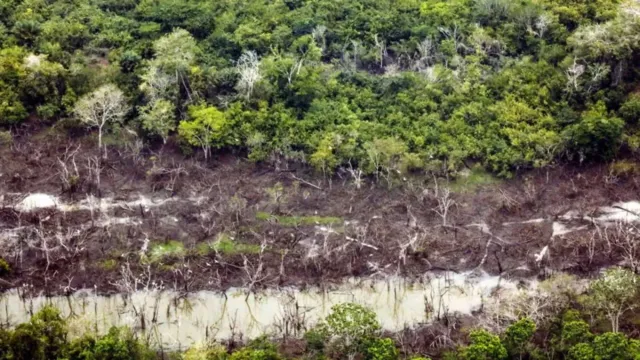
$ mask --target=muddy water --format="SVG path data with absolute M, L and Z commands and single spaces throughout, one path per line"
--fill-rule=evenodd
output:
M 483 304 L 498 288 L 510 291 L 516 290 L 516 284 L 497 277 L 476 273 L 444 273 L 428 277 L 418 283 L 396 278 L 382 280 L 350 281 L 330 289 L 315 288 L 306 290 L 292 289 L 270 290 L 257 294 L 248 295 L 244 289 L 232 289 L 224 293 L 200 292 L 181 297 L 172 292 L 137 292 L 131 295 L 97 296 L 89 292 L 80 292 L 68 297 L 51 297 L 21 298 L 17 290 L 4 294 L 0 301 L 0 323 L 14 325 L 28 320 L 29 316 L 47 303 L 58 307 L 71 322 L 86 330 L 103 332 L 111 326 L 130 326 L 149 336 L 155 345 L 170 348 L 183 348 L 195 343 L 200 343 L 213 339 L 228 339 L 235 334 L 242 333 L 245 339 L 255 337 L 265 333 L 279 335 L 283 333 L 283 324 L 295 319 L 305 327 L 311 326 L 329 313 L 331 306 L 346 302 L 353 302 L 368 306 L 375 311 L 383 327 L 389 330 L 397 330 L 427 322 L 439 314 L 454 313 L 469 314 Z

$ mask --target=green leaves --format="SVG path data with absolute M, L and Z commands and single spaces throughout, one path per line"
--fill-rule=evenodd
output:
M 463 360 L 507 360 L 508 355 L 507 351 L 500 341 L 499 337 L 491 334 L 484 330 L 477 330 L 470 333 L 471 344 L 462 350 L 461 354 Z
M 214 107 L 209 107 L 205 105 L 189 106 L 189 114 L 192 121 L 182 121 L 179 126 L 178 133 L 188 144 L 193 146 L 202 147 L 205 152 L 205 157 L 210 156 L 210 148 L 220 148 L 224 146 L 235 145 L 239 144 L 239 139 L 235 133 L 233 125 L 221 111 Z
M 626 312 L 635 308 L 639 305 L 636 300 L 640 283 L 640 279 L 636 274 L 629 270 L 621 268 L 613 268 L 608 270 L 598 279 L 591 284 L 589 295 L 585 299 L 585 305 L 598 315 L 604 315 L 611 321 L 612 332 L 618 332 L 620 317 Z
M 326 317 L 324 322 L 320 325 L 323 332 L 333 338 L 332 345 L 335 349 L 344 354 L 354 354 L 364 351 L 365 344 L 376 336 L 381 328 L 380 324 L 377 320 L 374 312 L 360 305 L 352 303 L 344 303 L 332 307 L 332 312 Z M 382 343 L 376 345 L 384 353 L 390 352 L 387 348 L 388 344 Z
M 504 343 L 507 350 L 511 355 L 521 358 L 527 351 L 527 347 L 535 332 L 536 326 L 532 319 L 524 318 L 509 326 L 505 333 Z
M 166 100 L 159 100 L 151 104 L 142 108 L 141 119 L 143 128 L 153 134 L 161 137 L 165 143 L 170 133 L 176 129 L 175 111 L 175 106 L 170 102 Z
M 612 116 L 608 113 L 604 102 L 598 102 L 586 111 L 582 113 L 581 120 L 576 124 L 570 126 L 565 130 L 564 135 L 571 149 L 585 159 L 607 159 L 613 156 L 617 152 L 622 136 L 625 123 L 622 119 Z

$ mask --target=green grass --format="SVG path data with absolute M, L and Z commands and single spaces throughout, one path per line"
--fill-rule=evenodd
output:
M 199 255 L 206 255 L 215 252 L 225 255 L 248 254 L 256 254 L 260 252 L 260 246 L 255 244 L 246 244 L 237 242 L 232 238 L 225 234 L 221 234 L 215 241 L 211 242 L 202 243 L 198 245 L 196 250 Z
M 482 186 L 498 184 L 502 181 L 494 176 L 483 168 L 476 165 L 470 172 L 467 176 L 459 176 L 456 180 L 449 184 L 449 188 L 454 192 L 460 193 L 469 192 L 473 191 Z
M 339 225 L 343 224 L 344 220 L 338 217 L 307 216 L 280 216 L 271 214 L 264 212 L 258 212 L 256 215 L 256 219 L 262 221 L 272 221 L 277 223 L 283 226 L 290 227 L 304 226 L 319 225 Z
M 183 243 L 176 241 L 169 241 L 165 243 L 157 244 L 153 245 L 149 253 L 148 257 L 148 261 L 152 263 L 158 262 L 164 259 L 172 257 L 183 257 L 186 253 Z
M 101 261 L 100 261 L 98 265 L 101 269 L 106 270 L 112 270 L 116 269 L 117 265 L 118 265 L 117 261 L 114 259 L 106 259 Z

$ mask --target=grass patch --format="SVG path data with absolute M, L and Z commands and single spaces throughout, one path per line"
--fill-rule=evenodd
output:
M 484 169 L 479 166 L 475 166 L 465 175 L 460 175 L 456 180 L 449 184 L 450 189 L 455 192 L 461 193 L 473 191 L 482 186 L 498 184 L 502 181 Z
M 215 252 L 225 255 L 248 254 L 256 254 L 260 252 L 261 246 L 254 244 L 246 244 L 237 242 L 232 238 L 225 234 L 220 234 L 216 240 L 212 242 L 202 243 L 197 246 L 197 251 L 199 255 L 206 255 Z
M 183 243 L 176 241 L 169 241 L 165 243 L 153 245 L 149 253 L 147 260 L 152 263 L 160 261 L 167 258 L 176 257 L 182 257 L 186 254 Z
M 264 212 L 258 212 L 256 215 L 256 219 L 262 221 L 272 221 L 277 223 L 283 226 L 292 227 L 302 226 L 321 225 L 339 225 L 343 224 L 344 220 L 339 217 L 306 216 L 279 216 L 271 214 Z
M 115 270 L 118 264 L 116 260 L 114 259 L 105 259 L 107 260 L 100 261 L 98 265 L 101 269 L 106 270 Z
M 630 160 L 622 159 L 624 160 L 619 160 L 614 162 L 609 166 L 609 170 L 611 174 L 616 176 L 623 177 L 634 176 L 640 174 L 640 164 Z

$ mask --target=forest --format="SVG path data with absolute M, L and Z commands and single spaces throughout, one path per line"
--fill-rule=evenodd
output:
M 105 360 L 148 359 L 219 360 L 339 359 L 554 360 L 640 360 L 640 207 L 636 177 L 640 170 L 640 2 L 628 0 L 0 0 L 0 292 L 0 313 L 0 360 Z M 437 271 L 501 279 L 488 292 L 475 292 L 482 304 L 464 314 L 440 308 L 448 288 L 415 311 L 430 322 L 388 330 L 375 307 L 349 302 L 334 305 L 314 324 L 300 317 L 281 319 L 287 331 L 163 349 L 144 335 L 148 322 L 161 326 L 134 307 L 137 325 L 78 329 L 77 317 L 53 306 L 34 309 L 29 296 L 71 296 L 86 288 L 102 295 L 174 291 L 181 300 L 196 292 L 242 288 L 249 294 L 269 289 L 333 285 L 345 279 L 396 277 L 418 279 L 403 290 L 430 284 L 423 275 Z M 17 293 L 29 321 L 13 323 L 9 298 Z M 502 290 L 516 294 L 503 304 Z
M 151 142 L 175 141 L 187 152 L 201 151 L 206 159 L 215 151 L 233 151 L 259 162 L 298 162 L 308 164 L 327 175 L 342 167 L 376 176 L 425 171 L 454 174 L 470 160 L 499 175 L 509 177 L 516 171 L 546 166 L 558 161 L 586 162 L 607 160 L 620 153 L 634 154 L 640 146 L 636 125 L 640 114 L 640 96 L 636 92 L 640 20 L 636 2 L 613 0 L 586 1 L 428 0 L 341 1 L 303 0 L 270 1 L 126 0 L 5 0 L 0 7 L 0 91 L 2 95 L 0 122 L 6 138 L 28 120 L 71 129 L 91 127 L 107 134 L 125 126 Z

